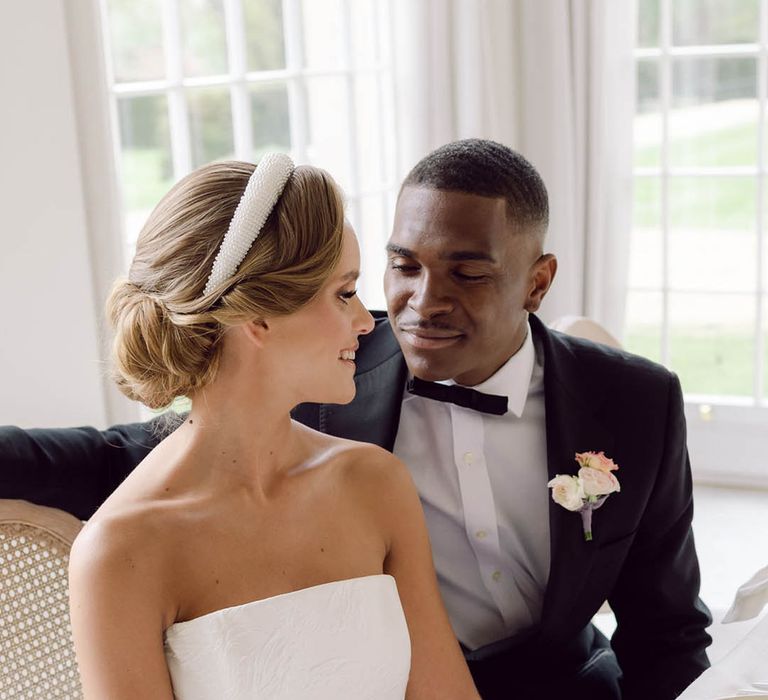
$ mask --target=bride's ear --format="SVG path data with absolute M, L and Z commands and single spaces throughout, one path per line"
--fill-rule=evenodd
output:
M 264 319 L 255 319 L 242 325 L 241 327 L 244 334 L 248 340 L 260 348 L 264 347 L 266 341 L 270 331 L 269 323 Z

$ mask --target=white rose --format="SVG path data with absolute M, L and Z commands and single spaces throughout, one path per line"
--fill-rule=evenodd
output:
M 555 502 L 564 507 L 570 511 L 577 511 L 582 507 L 585 494 L 579 478 L 569 475 L 555 475 L 557 476 L 548 482 L 548 487 L 552 488 L 552 497 Z
M 588 467 L 582 467 L 578 474 L 583 486 L 584 493 L 588 496 L 600 496 L 620 491 L 620 486 L 618 481 L 612 473 L 599 469 Z

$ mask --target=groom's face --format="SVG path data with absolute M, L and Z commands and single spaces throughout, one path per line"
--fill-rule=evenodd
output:
M 536 270 L 542 260 L 540 238 L 531 232 L 518 230 L 508 217 L 504 198 L 488 197 L 416 186 L 404 188 L 398 200 L 392 234 L 387 246 L 388 262 L 384 283 L 390 321 L 411 373 L 423 379 L 433 381 L 449 379 L 471 386 L 486 380 L 519 349 L 527 331 L 527 311 L 534 311 L 540 300 L 536 295 Z

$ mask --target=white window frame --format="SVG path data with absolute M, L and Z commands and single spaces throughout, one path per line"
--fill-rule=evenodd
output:
M 757 239 L 754 332 L 754 372 L 752 396 L 742 398 L 685 394 L 689 436 L 688 441 L 695 479 L 699 482 L 768 488 L 768 400 L 763 391 L 765 371 L 765 325 L 764 312 L 766 285 L 764 264 L 765 228 L 764 192 L 766 184 L 766 110 L 768 71 L 768 0 L 759 0 L 759 40 L 757 44 L 672 47 L 672 0 L 659 0 L 660 31 L 658 48 L 636 48 L 634 54 L 637 65 L 644 59 L 655 59 L 659 62 L 661 121 L 660 167 L 634 167 L 634 178 L 659 178 L 661 186 L 662 265 L 661 288 L 630 286 L 629 291 L 662 293 L 661 362 L 669 365 L 669 299 L 671 290 L 669 253 L 670 225 L 668 196 L 670 179 L 676 177 L 751 177 L 756 184 L 756 223 Z M 757 59 L 758 143 L 757 165 L 753 167 L 672 167 L 669 163 L 669 116 L 672 100 L 672 61 L 680 57 L 752 57 Z M 695 292 L 729 295 L 730 292 L 701 289 Z
M 98 0 L 110 101 L 114 157 L 120 182 L 121 147 L 117 104 L 119 98 L 159 95 L 167 95 L 174 181 L 180 179 L 192 169 L 189 117 L 185 89 L 199 87 L 229 87 L 232 113 L 234 158 L 252 161 L 251 108 L 248 91 L 251 86 L 278 82 L 287 85 L 290 119 L 291 155 L 298 164 L 310 162 L 307 151 L 311 118 L 307 97 L 307 84 L 310 79 L 321 77 L 342 77 L 346 80 L 350 162 L 347 167 L 353 185 L 345 190 L 349 218 L 361 238 L 362 255 L 361 296 L 369 306 L 381 306 L 383 299 L 380 280 L 384 257 L 384 234 L 391 224 L 397 185 L 398 161 L 392 54 L 393 0 L 378 0 L 373 4 L 380 29 L 378 55 L 388 54 L 387 60 L 359 67 L 353 64 L 351 22 L 352 0 L 341 0 L 343 61 L 341 68 L 309 69 L 304 66 L 302 0 L 282 0 L 286 65 L 284 69 L 254 72 L 247 71 L 244 17 L 241 0 L 223 0 L 229 69 L 227 74 L 201 77 L 184 77 L 179 0 L 161 0 L 166 79 L 147 81 L 118 83 L 113 75 L 109 31 L 108 0 Z M 381 161 L 384 165 L 384 178 L 372 187 L 362 188 L 356 166 L 357 150 L 355 80 L 376 80 L 383 137 L 379 143 Z M 368 236 L 361 229 L 363 198 L 381 196 L 381 227 L 379 236 Z M 132 256 L 134 242 L 124 235 L 126 260 Z

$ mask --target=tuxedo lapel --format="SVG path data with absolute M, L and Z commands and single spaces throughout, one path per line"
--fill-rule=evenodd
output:
M 567 338 L 551 332 L 535 317 L 531 316 L 530 320 L 536 345 L 543 350 L 544 364 L 547 460 L 548 478 L 552 479 L 558 474 L 576 474 L 578 469 L 574 453 L 588 451 L 605 451 L 609 456 L 613 450 L 613 437 L 594 414 L 604 398 L 597 395 L 582 367 L 575 362 L 572 349 Z M 595 511 L 594 539 L 588 543 L 584 538 L 580 514 L 569 511 L 549 499 L 550 540 L 551 556 L 550 573 L 544 597 L 542 626 L 557 625 L 571 613 L 592 567 L 595 555 L 606 531 L 600 526 L 602 510 Z

